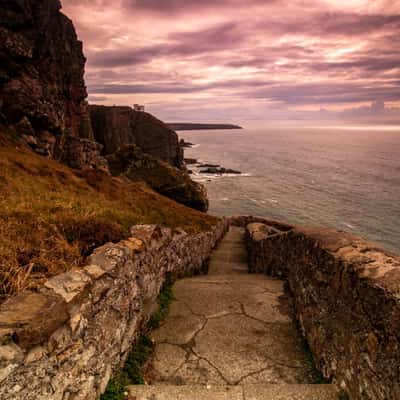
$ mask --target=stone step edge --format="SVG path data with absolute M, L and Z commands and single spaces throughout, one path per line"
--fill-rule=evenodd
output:
M 154 385 L 133 385 L 127 387 L 128 400 L 204 400 L 202 399 L 217 400 L 339 400 L 338 389 L 333 384 L 245 384 L 236 386 L 212 385 L 184 385 L 156 384 Z

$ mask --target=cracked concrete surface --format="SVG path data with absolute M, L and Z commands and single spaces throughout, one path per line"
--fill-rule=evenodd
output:
M 233 227 L 211 257 L 209 275 L 181 280 L 174 285 L 174 298 L 169 316 L 162 326 L 151 334 L 156 345 L 154 356 L 150 363 L 148 378 L 152 384 L 194 385 L 199 384 L 237 385 L 243 383 L 257 384 L 302 383 L 309 383 L 308 371 L 300 337 L 292 321 L 290 304 L 284 293 L 283 282 L 263 275 L 250 275 L 247 271 L 247 256 L 243 240 L 243 231 Z

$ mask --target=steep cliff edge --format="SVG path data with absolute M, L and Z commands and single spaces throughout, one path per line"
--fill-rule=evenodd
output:
M 61 5 L 59 0 L 3 0 L 0 5 L 0 118 L 6 125 L 14 127 L 17 134 L 22 137 L 39 153 L 67 161 L 68 148 L 71 144 L 69 138 L 81 138 L 87 141 L 94 141 L 86 100 L 87 94 L 83 77 L 85 61 L 82 50 L 82 44 L 77 38 L 72 22 L 60 12 Z M 100 146 L 93 145 L 96 151 L 100 151 Z
M 148 113 L 135 111 L 131 108 L 118 106 L 111 107 L 94 105 L 90 105 L 90 112 L 95 140 L 104 146 L 103 152 L 106 156 L 117 151 L 120 147 L 133 144 L 139 147 L 143 152 L 167 162 L 176 167 L 181 168 L 183 165 L 183 150 L 179 144 L 178 135 L 164 123 Z

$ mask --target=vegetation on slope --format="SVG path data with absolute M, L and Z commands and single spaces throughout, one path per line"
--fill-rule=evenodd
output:
M 118 241 L 129 234 L 129 227 L 135 224 L 158 224 L 172 228 L 179 227 L 191 233 L 207 230 L 216 222 L 215 218 L 180 205 L 154 192 L 143 183 L 131 181 L 124 177 L 114 178 L 100 172 L 92 171 L 74 171 L 55 161 L 38 156 L 0 132 L 0 301 L 6 297 L 27 288 L 34 289 L 38 287 L 49 277 L 64 272 L 73 267 L 83 264 L 87 255 L 96 247 L 110 241 Z

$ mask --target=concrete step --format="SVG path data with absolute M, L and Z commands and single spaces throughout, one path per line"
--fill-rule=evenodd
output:
M 259 385 L 225 386 L 205 386 L 187 385 L 179 386 L 158 385 L 145 385 L 129 386 L 127 390 L 129 394 L 128 399 L 131 400 L 338 400 L 338 396 L 336 388 L 332 385 L 314 385 L 308 384 L 300 385 L 296 384 L 290 385 Z

